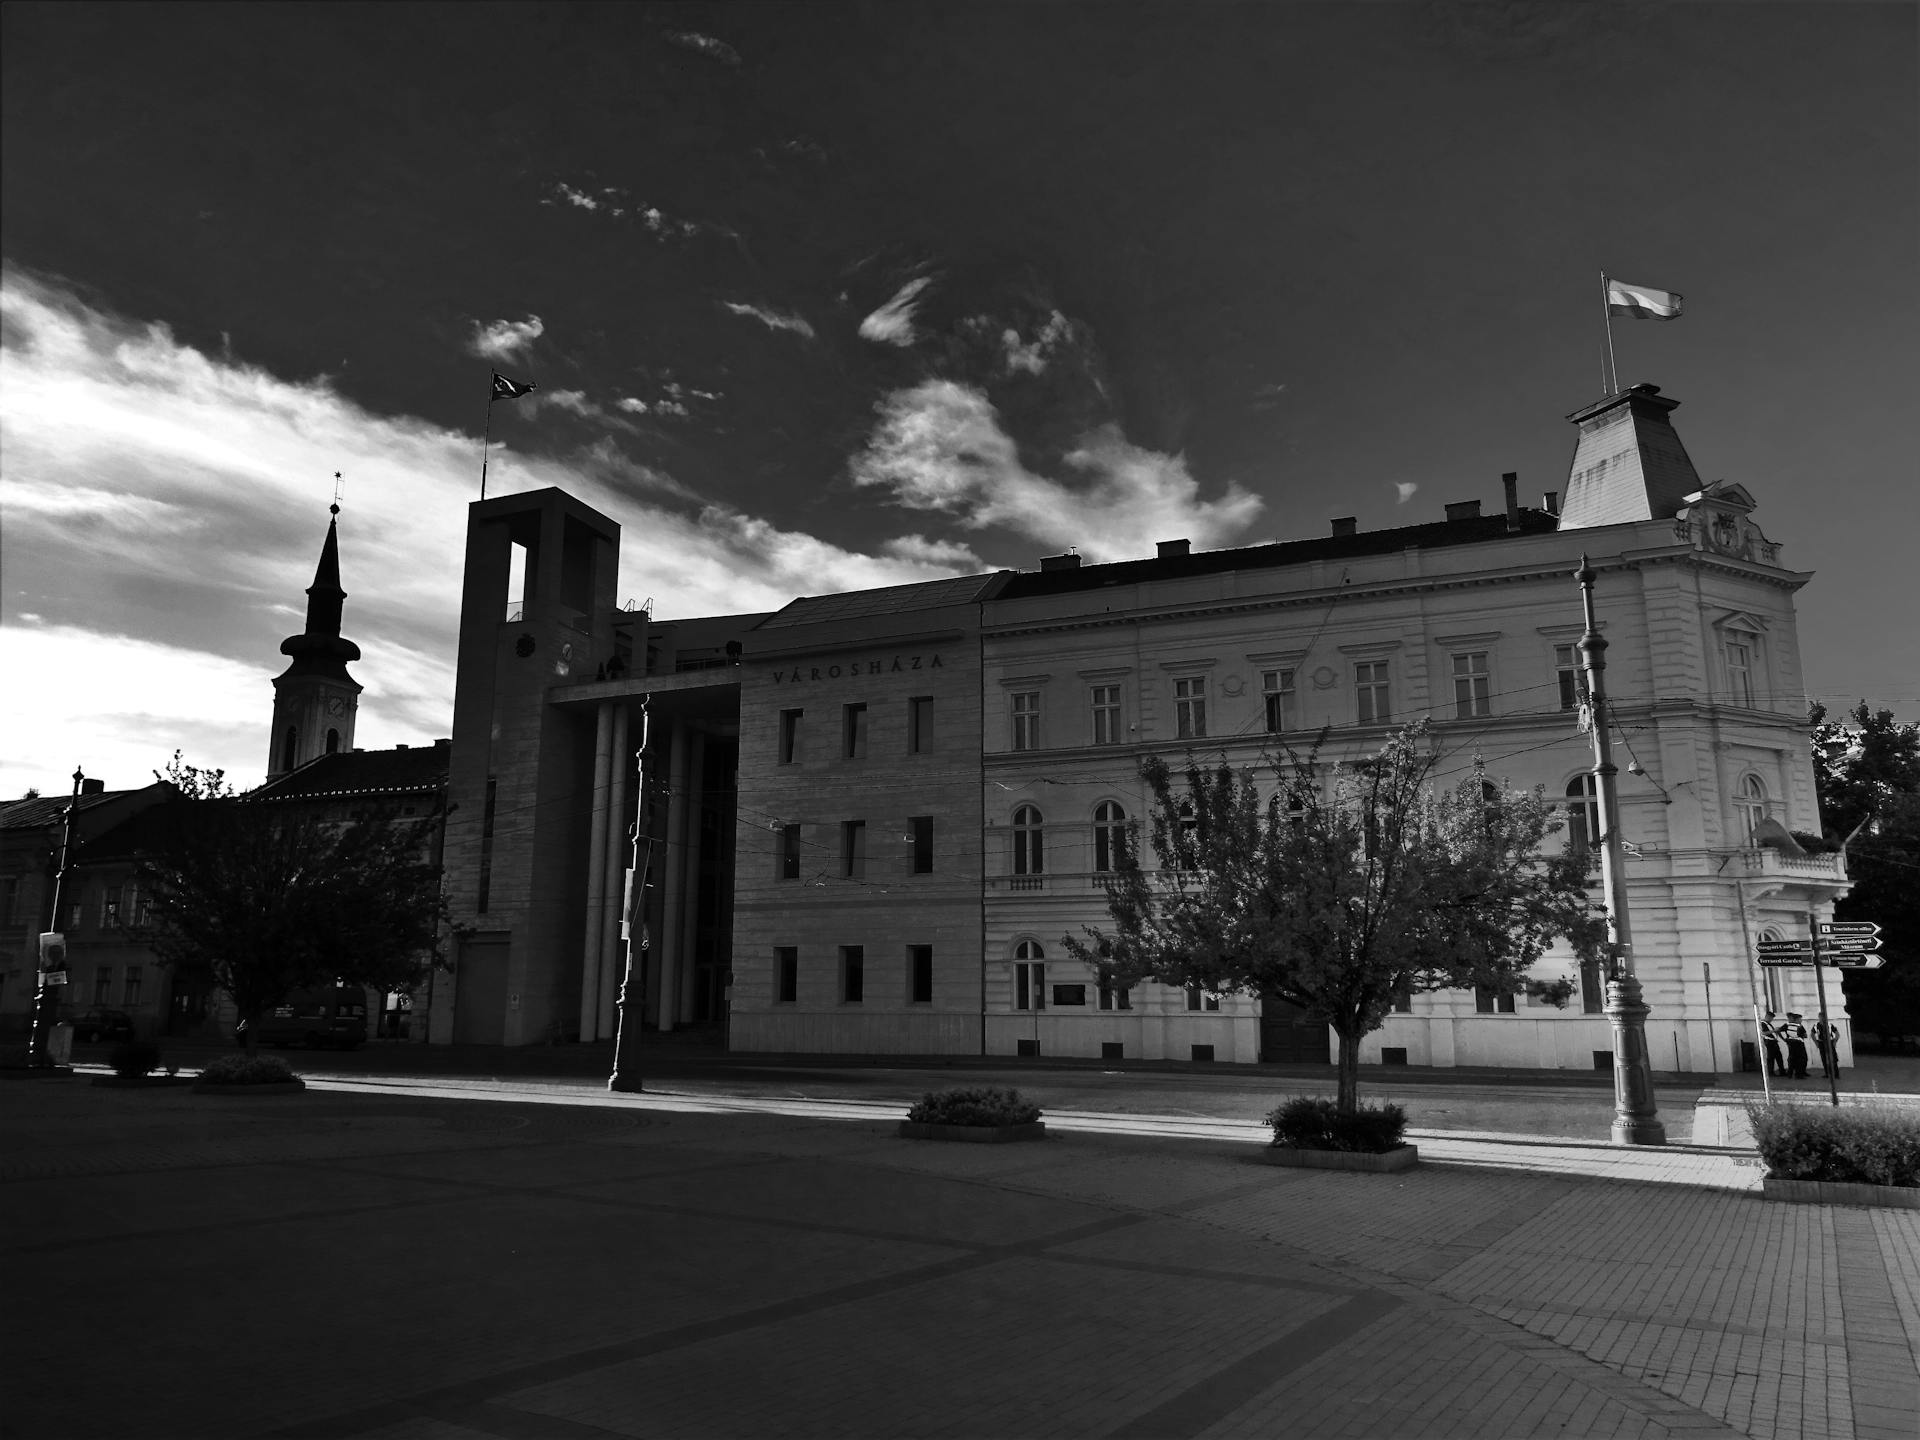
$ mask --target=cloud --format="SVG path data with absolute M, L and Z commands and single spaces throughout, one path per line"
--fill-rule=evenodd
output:
M 732 314 L 757 319 L 771 329 L 789 331 L 800 335 L 809 340 L 816 338 L 816 332 L 810 323 L 802 317 L 777 311 L 770 308 L 743 302 L 721 301 L 722 306 Z
M 538 390 L 528 398 L 529 404 L 522 408 L 535 409 L 542 407 L 552 407 L 561 409 L 583 417 L 600 417 L 605 413 L 580 390 L 555 389 L 551 390 Z
M 60 683 L 0 685 L 0 794 L 63 791 L 76 761 L 117 788 L 141 783 L 180 746 L 194 763 L 224 767 L 239 785 L 263 776 L 279 641 L 296 630 L 326 528 L 336 469 L 346 477 L 338 532 L 346 600 L 343 630 L 366 657 L 350 668 L 365 686 L 355 740 L 369 749 L 448 735 L 467 507 L 478 495 L 478 436 L 407 416 L 377 416 L 338 394 L 325 379 L 293 381 L 183 345 L 168 329 L 94 309 L 58 284 L 9 264 L 0 271 L 0 326 L 5 382 L 0 388 L 0 448 L 6 455 L 7 524 L 0 533 L 7 613 L 0 629 L 0 674 L 57 676 Z M 672 477 L 629 460 L 609 440 L 560 455 L 530 453 L 496 431 L 489 469 L 489 497 L 559 485 L 622 524 L 622 598 L 658 596 L 660 613 L 699 614 L 778 608 L 797 593 L 903 583 L 978 568 L 912 545 L 868 555 L 731 510 L 704 506 Z
M 689 31 L 667 31 L 665 37 L 669 43 L 696 52 L 730 67 L 738 67 L 742 58 L 735 49 L 724 41 L 702 33 Z
M 614 187 L 602 187 L 596 192 L 580 189 L 563 182 L 557 182 L 550 197 L 541 201 L 542 205 L 553 205 L 557 200 L 592 213 L 604 211 L 615 219 L 625 215 L 626 209 L 619 201 L 624 199 L 624 193 Z
M 648 402 L 636 397 L 622 397 L 615 402 L 616 408 L 629 413 L 642 414 L 648 413 L 650 408 Z
M 890 539 L 882 546 L 884 553 L 899 559 L 925 564 L 969 570 L 985 570 L 991 567 L 968 547 L 960 543 L 929 539 L 916 533 Z
M 931 282 L 931 277 L 921 276 L 909 281 L 901 287 L 891 299 L 863 319 L 857 331 L 861 337 L 873 342 L 890 344 L 904 348 L 912 345 L 917 337 L 912 321 L 917 307 L 917 298 Z
M 1057 309 L 1052 312 L 1031 343 L 1023 344 L 1017 330 L 1011 327 L 1003 330 L 1001 340 L 1006 367 L 1009 373 L 1023 372 L 1038 375 L 1044 372 L 1051 352 L 1072 336 L 1072 323 Z
M 1041 476 L 1027 469 L 991 402 L 981 390 L 946 380 L 933 380 L 892 393 L 876 407 L 879 419 L 865 449 L 850 464 L 855 485 L 888 489 L 901 506 L 953 515 L 971 530 L 1001 525 L 1048 545 L 1073 546 L 1095 561 L 1131 558 L 1150 552 L 1156 540 L 1185 536 L 1203 549 L 1239 535 L 1263 508 L 1259 498 L 1231 485 L 1220 500 L 1203 500 L 1183 458 L 1146 450 L 1127 441 L 1115 425 L 1100 425 L 1064 455 L 1060 477 Z
M 500 319 L 484 326 L 478 321 L 473 322 L 473 333 L 469 341 L 469 352 L 477 357 L 498 360 L 514 359 L 544 333 L 544 324 L 538 315 L 529 315 L 524 321 Z
M 1397 497 L 1396 503 L 1402 505 L 1408 503 L 1419 488 L 1419 484 L 1415 482 L 1403 482 L 1393 482 Z

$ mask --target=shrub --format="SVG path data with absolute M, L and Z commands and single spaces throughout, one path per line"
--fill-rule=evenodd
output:
M 1920 1114 L 1887 1106 L 1840 1107 L 1750 1103 L 1747 1108 L 1752 1134 L 1771 1178 L 1907 1186 L 1920 1186 Z
M 238 1054 L 219 1056 L 207 1065 L 199 1077 L 202 1082 L 239 1085 L 282 1083 L 296 1078 L 284 1059 L 275 1056 Z
M 118 1042 L 109 1053 L 108 1063 L 119 1077 L 131 1079 L 142 1078 L 160 1065 L 160 1049 L 152 1042 L 135 1040 Z
M 1352 1116 L 1340 1116 L 1335 1098 L 1323 1096 L 1299 1096 L 1284 1102 L 1265 1117 L 1274 1132 L 1274 1145 L 1298 1149 L 1382 1153 L 1401 1145 L 1406 1122 L 1405 1112 L 1397 1103 L 1361 1104 Z
M 1021 1099 L 1018 1091 L 988 1087 L 955 1089 L 927 1094 L 908 1111 L 909 1122 L 987 1127 L 1030 1123 L 1039 1120 L 1041 1112 L 1038 1106 Z

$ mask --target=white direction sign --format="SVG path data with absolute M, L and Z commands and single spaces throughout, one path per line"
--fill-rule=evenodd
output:
M 1830 921 L 1816 923 L 1814 927 L 1816 934 L 1823 939 L 1872 939 L 1882 934 L 1880 924 L 1870 921 Z
M 1832 937 L 1820 941 L 1819 945 L 1823 954 L 1836 955 L 1866 954 L 1880 951 L 1881 941 L 1876 937 Z
M 1832 964 L 1837 968 L 1850 969 L 1865 969 L 1869 970 L 1881 968 L 1886 964 L 1885 956 L 1880 954 L 1856 954 L 1836 956 Z

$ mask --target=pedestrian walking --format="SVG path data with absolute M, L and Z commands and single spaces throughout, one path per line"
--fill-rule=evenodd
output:
M 1815 1022 L 1812 1028 L 1816 1047 L 1823 1067 L 1823 1078 L 1833 1078 L 1839 1070 L 1837 1051 L 1839 1034 L 1837 1026 L 1832 1020 Z
M 1785 1071 L 1782 1055 L 1779 1020 L 1776 1012 L 1770 1009 L 1759 1026 L 1764 1049 L 1767 1075 L 1778 1078 L 1784 1075 Z
M 1787 1023 L 1782 1029 L 1786 1053 L 1787 1077 L 1793 1079 L 1809 1079 L 1807 1047 L 1808 1031 L 1799 1012 L 1788 1012 Z

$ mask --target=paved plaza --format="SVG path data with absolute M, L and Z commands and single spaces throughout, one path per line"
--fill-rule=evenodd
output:
M 1467 1132 L 1420 1132 L 1421 1166 L 1398 1177 L 1298 1171 L 1258 1163 L 1264 1127 L 1226 1119 L 1051 1110 L 1045 1143 L 987 1146 L 902 1141 L 893 1103 L 665 1093 L 629 1096 L 520 1081 L 328 1078 L 298 1096 L 242 1098 L 93 1087 L 82 1077 L 0 1084 L 0 1198 L 8 1258 L 0 1432 L 11 1439 L 264 1436 L 428 1440 L 654 1437 L 1758 1436 L 1912 1440 L 1920 1407 L 1920 1212 L 1785 1204 L 1760 1199 L 1753 1155 L 1713 1145 L 1649 1151 Z

